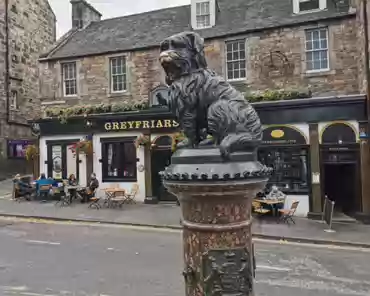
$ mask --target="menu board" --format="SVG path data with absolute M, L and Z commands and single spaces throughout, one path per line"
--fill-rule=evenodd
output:
M 62 179 L 62 173 L 63 169 L 62 164 L 62 146 L 52 146 L 52 178 L 57 179 Z

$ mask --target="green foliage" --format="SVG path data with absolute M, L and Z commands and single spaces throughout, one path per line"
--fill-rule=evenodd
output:
M 271 101 L 288 100 L 301 99 L 313 97 L 310 91 L 288 90 L 266 90 L 264 91 L 252 92 L 248 91 L 245 93 L 245 97 L 248 101 L 252 103 L 255 102 L 266 102 Z
M 147 102 L 138 102 L 134 103 L 124 102 L 123 103 L 107 104 L 91 105 L 87 105 L 83 106 L 79 105 L 70 107 L 58 107 L 50 108 L 46 110 L 46 117 L 57 117 L 61 123 L 67 123 L 68 119 L 72 117 L 81 116 L 86 116 L 94 114 L 117 113 L 135 111 L 145 110 L 149 107 Z
M 125 102 L 110 104 L 86 105 L 78 105 L 70 107 L 58 107 L 48 108 L 46 111 L 46 116 L 49 117 L 58 118 L 61 123 L 67 123 L 69 118 L 79 116 L 86 116 L 94 114 L 119 113 L 134 111 L 139 111 L 148 109 L 149 105 L 147 101 L 143 102 L 137 102 L 133 103 L 129 102 Z M 269 90 L 254 92 L 247 90 L 245 93 L 245 97 L 250 103 L 257 102 L 302 99 L 311 97 L 311 91 L 287 90 Z

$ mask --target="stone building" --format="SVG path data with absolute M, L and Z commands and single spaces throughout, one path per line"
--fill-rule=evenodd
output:
M 264 145 L 261 149 L 261 158 L 276 168 L 280 165 L 287 170 L 281 170 L 273 181 L 288 193 L 290 200 L 300 200 L 302 213 L 320 213 L 323 195 L 337 195 L 332 187 L 333 180 L 327 185 L 332 165 L 346 165 L 341 159 L 348 157 L 356 174 L 348 172 L 356 178 L 347 194 L 356 196 L 350 206 L 338 199 L 338 208 L 344 211 L 363 212 L 370 211 L 370 197 L 365 192 L 366 182 L 355 183 L 365 176 L 367 151 L 360 140 L 366 119 L 364 87 L 365 77 L 362 40 L 363 34 L 361 7 L 351 0 L 232 0 L 192 0 L 190 5 L 169 8 L 111 19 L 101 20 L 101 14 L 84 0 L 72 0 L 72 29 L 60 43 L 40 59 L 40 98 L 44 107 L 55 111 L 46 112 L 47 118 L 38 121 L 41 126 L 40 150 L 42 155 L 40 162 L 41 169 L 53 174 L 53 147 L 57 146 L 56 152 L 67 168 L 61 176 L 76 169 L 69 159 L 67 147 L 76 139 L 87 137 L 92 141 L 95 154 L 86 160 L 88 170 L 94 170 L 104 183 L 118 183 L 126 189 L 133 182 L 142 182 L 141 199 L 153 196 L 155 173 L 151 167 L 155 165 L 146 148 L 131 154 L 138 159 L 132 174 L 121 168 L 112 169 L 112 155 L 123 155 L 124 147 L 142 135 L 149 136 L 153 147 L 164 147 L 156 142 L 159 136 L 172 131 L 178 124 L 171 121 L 170 114 L 150 110 L 121 113 L 116 111 L 134 111 L 111 103 L 128 104 L 147 102 L 155 106 L 155 93 L 165 90 L 164 75 L 158 60 L 160 42 L 170 35 L 184 31 L 195 30 L 204 38 L 206 43 L 205 52 L 209 66 L 240 90 L 247 93 L 268 90 L 295 90 L 312 95 L 313 99 L 255 103 L 267 132 L 272 132 L 264 136 Z M 66 125 L 60 124 L 61 113 L 71 118 Z M 77 165 L 78 170 L 86 172 L 86 165 Z M 155 160 L 168 157 L 171 151 L 166 156 L 155 155 Z M 133 164 L 119 158 L 130 169 Z M 291 160 L 283 162 L 284 155 Z M 344 150 L 348 155 L 341 155 Z
M 49 49 L 56 39 L 56 18 L 47 0 L 0 0 L 0 7 L 0 88 L 0 179 L 15 172 L 24 173 L 26 169 L 26 163 L 24 159 L 24 147 L 33 140 L 28 120 L 40 115 L 39 84 L 39 74 L 38 59 L 40 54 Z

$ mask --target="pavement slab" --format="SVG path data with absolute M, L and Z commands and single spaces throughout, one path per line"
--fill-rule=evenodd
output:
M 97 295 L 104 296 L 184 296 L 184 285 L 182 275 L 182 243 L 181 231 L 158 229 L 136 229 L 122 226 L 73 225 L 15 222 L 0 227 L 1 250 L 0 255 L 0 295 L 38 296 L 53 295 L 93 296 Z M 365 249 L 333 248 L 310 245 L 301 245 L 273 242 L 256 242 L 257 273 L 256 282 L 256 296 L 309 296 L 313 295 L 326 296 L 368 296 L 370 289 L 370 250 Z

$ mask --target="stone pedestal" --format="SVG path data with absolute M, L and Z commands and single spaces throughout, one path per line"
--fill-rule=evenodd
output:
M 232 155 L 228 162 L 221 159 L 219 150 L 214 148 L 204 149 L 185 149 L 179 150 L 172 156 L 172 164 L 163 173 L 164 183 L 168 190 L 177 196 L 181 204 L 183 219 L 184 274 L 187 296 L 220 296 L 227 295 L 242 296 L 253 295 L 254 259 L 251 230 L 251 202 L 258 191 L 263 190 L 271 171 L 256 160 L 256 147 L 251 147 L 250 151 Z

